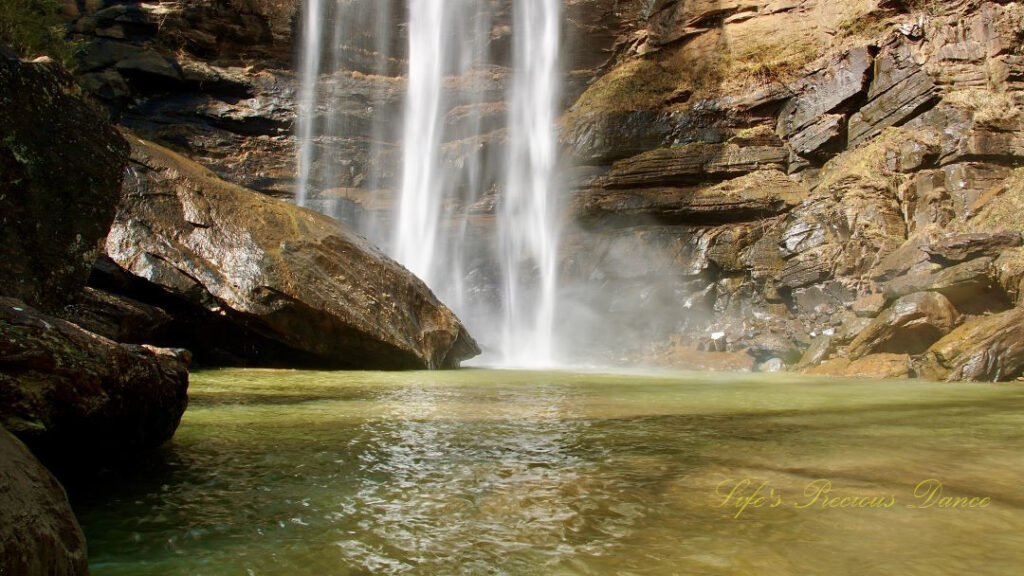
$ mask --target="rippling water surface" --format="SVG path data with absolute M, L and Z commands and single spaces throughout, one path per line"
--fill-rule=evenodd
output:
M 820 381 L 789 376 L 613 375 L 472 370 L 428 373 L 347 373 L 227 370 L 193 374 L 189 409 L 174 440 L 137 471 L 116 473 L 72 495 L 87 536 L 94 575 L 602 574 L 899 575 L 1019 574 L 1024 562 L 1024 386 L 958 385 L 912 382 Z M 944 497 L 974 498 L 975 508 L 939 508 L 938 482 Z M 827 480 L 832 500 L 813 499 Z M 763 497 L 739 508 L 758 486 Z

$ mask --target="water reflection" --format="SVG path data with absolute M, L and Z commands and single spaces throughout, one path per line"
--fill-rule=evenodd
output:
M 72 494 L 89 538 L 94 574 L 811 574 L 1006 574 L 1024 563 L 1024 499 L 1017 489 L 1024 462 L 1024 388 L 876 382 L 825 383 L 777 378 L 641 377 L 472 371 L 437 374 L 401 374 L 226 371 L 195 375 L 192 406 L 173 444 L 142 470 Z M 796 508 L 809 481 L 830 478 L 838 495 L 857 497 L 896 494 L 902 506 L 891 509 Z M 990 496 L 990 507 L 971 510 L 907 510 L 915 484 L 929 477 L 940 478 L 948 494 Z M 739 516 L 715 494 L 720 484 L 746 478 L 766 484 L 785 500 L 778 508 L 750 506 Z

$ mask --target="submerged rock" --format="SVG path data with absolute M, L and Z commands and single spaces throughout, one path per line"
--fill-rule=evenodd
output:
M 83 576 L 89 573 L 85 538 L 75 518 L 64 490 L 54 477 L 37 461 L 21 442 L 0 426 L 0 574 L 16 576 Z
M 125 195 L 105 246 L 108 258 L 133 277 L 119 286 L 138 299 L 160 305 L 175 317 L 173 344 L 193 348 L 201 360 L 256 365 L 304 365 L 339 368 L 403 369 L 457 367 L 460 361 L 478 354 L 479 348 L 453 313 L 419 280 L 364 239 L 348 231 L 333 219 L 220 180 L 211 171 L 162 147 L 130 136 L 133 175 L 126 183 Z
M 0 55 L 0 256 L 4 269 L 0 277 L 0 294 L 17 297 L 54 313 L 65 305 L 85 283 L 101 242 L 113 218 L 127 159 L 127 147 L 123 139 L 100 114 L 78 96 L 78 89 L 56 63 L 44 59 L 28 62 Z
M 930 347 L 920 366 L 921 375 L 926 378 L 952 381 L 963 380 L 1000 381 L 1012 380 L 1024 373 L 1024 308 L 1019 307 L 1003 313 L 976 319 L 966 323 L 943 338 Z
M 187 405 L 188 367 L 190 356 L 186 351 L 120 344 L 89 332 L 73 324 L 41 313 L 18 300 L 0 297 L 0 423 L 29 445 L 41 459 L 61 468 L 84 462 L 93 463 L 155 448 L 173 436 Z

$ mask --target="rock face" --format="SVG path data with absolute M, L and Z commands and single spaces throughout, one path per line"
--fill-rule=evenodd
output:
M 923 352 L 934 342 L 952 330 L 959 320 L 959 314 L 951 302 L 939 293 L 929 292 L 921 292 L 898 299 L 884 312 L 878 316 L 853 339 L 848 348 L 851 357 L 858 358 L 869 354 L 887 352 L 907 352 L 915 354 Z
M 910 357 L 905 354 L 880 353 L 868 355 L 853 361 L 845 358 L 839 358 L 828 360 L 806 371 L 807 374 L 869 378 L 907 378 L 910 374 Z
M 173 435 L 187 404 L 189 354 L 185 351 L 119 344 L 86 331 L 73 324 L 38 312 L 19 300 L 0 297 L 0 423 L 30 446 L 35 454 L 51 465 L 63 468 L 82 462 L 92 462 L 114 459 L 159 446 Z
M 1017 308 L 1010 311 L 968 322 L 931 346 L 924 358 L 921 370 L 922 375 L 931 379 L 1005 381 L 1024 375 L 1024 308 Z
M 97 273 L 100 282 L 167 310 L 174 318 L 170 341 L 197 351 L 199 360 L 257 365 L 310 366 L 393 369 L 454 367 L 480 351 L 456 317 L 417 279 L 362 238 L 341 228 L 335 220 L 220 180 L 212 172 L 160 146 L 130 136 L 132 173 L 106 244 L 106 255 L 115 266 Z
M 0 256 L 5 270 L 0 277 L 0 294 L 17 297 L 53 312 L 59 310 L 73 298 L 77 288 L 85 283 L 102 240 L 112 222 L 127 159 L 127 145 L 98 112 L 83 101 L 70 77 L 51 61 L 26 62 L 0 55 L 0 231 Z
M 89 573 L 85 538 L 74 516 L 64 490 L 54 477 L 35 459 L 22 443 L 0 426 L 0 568 L 0 573 L 21 576 L 85 576 Z
M 921 364 L 921 351 L 948 329 L 946 319 L 1004 312 L 1022 301 L 1024 274 L 1019 244 L 1024 196 L 1024 113 L 1024 73 L 1019 26 L 1024 10 L 1019 2 L 949 0 L 882 2 L 751 0 L 625 2 L 582 0 L 566 4 L 566 110 L 559 131 L 564 157 L 575 163 L 563 200 L 568 209 L 560 279 L 572 306 L 582 310 L 569 340 L 583 350 L 635 357 L 671 344 L 695 351 L 714 333 L 725 351 L 769 360 L 772 350 L 802 367 L 884 351 L 913 355 L 912 372 Z M 289 195 L 294 185 L 294 78 L 289 61 L 298 2 L 106 1 L 86 4 L 72 27 L 90 45 L 82 59 L 81 82 L 137 134 L 199 162 L 227 181 L 271 195 Z M 369 115 L 400 119 L 405 67 L 403 14 L 396 14 L 392 51 L 385 73 L 372 71 L 368 38 L 356 38 L 346 57 L 356 72 L 323 77 L 321 89 L 342 95 L 338 109 L 351 133 L 343 142 L 319 142 L 334 152 L 340 168 L 330 182 L 313 184 L 312 201 L 336 202 L 347 212 L 385 218 L 400 177 L 396 165 L 397 123 L 374 134 Z M 311 343 L 286 342 L 266 320 L 242 319 L 208 296 L 170 297 L 162 283 L 142 282 L 107 262 L 96 276 L 98 287 L 192 321 L 166 333 L 167 342 L 193 340 L 182 326 L 203 326 L 210 342 L 250 341 L 263 358 L 292 356 Z M 451 78 L 445 86 L 488 110 L 480 119 L 491 131 L 479 140 L 447 142 L 444 157 L 454 168 L 470 154 L 499 159 L 503 153 L 503 96 L 508 89 L 509 2 L 494 2 L 489 50 L 499 55 L 496 66 L 472 78 Z M 491 170 L 481 176 L 482 201 L 474 205 L 473 238 L 487 238 L 502 191 Z M 926 291 L 950 301 L 936 324 L 904 315 L 896 302 Z M 444 128 L 453 135 L 471 114 L 456 106 Z M 110 314 L 93 326 L 116 333 Z M 224 358 L 246 358 L 244 351 L 225 346 Z M 321 349 L 302 358 L 313 364 L 323 361 Z
M 142 1 L 132 0 L 87 1 L 78 5 L 69 24 L 72 38 L 84 44 L 76 59 L 78 81 L 85 90 L 105 105 L 120 123 L 202 160 L 224 178 L 275 195 L 291 195 L 294 168 L 294 149 L 290 137 L 294 109 L 291 65 L 298 1 L 236 0 L 212 2 L 205 0 Z
M 725 344 L 713 350 L 748 353 L 763 361 L 771 355 L 803 369 L 821 364 L 828 373 L 924 377 L 927 357 L 945 368 L 934 377 L 1006 379 L 1013 369 L 959 369 L 961 352 L 929 350 L 984 314 L 1002 314 L 1020 303 L 1024 285 L 1020 214 L 1024 207 L 1022 92 L 1019 23 L 1024 11 L 1019 3 L 938 0 L 934 2 L 774 2 L 688 2 L 667 0 L 652 3 L 619 35 L 612 61 L 564 115 L 561 142 L 578 165 L 570 205 L 583 233 L 569 229 L 566 270 L 582 284 L 599 281 L 604 293 L 588 304 L 615 325 L 630 326 L 630 339 L 653 338 L 699 349 L 710 334 Z

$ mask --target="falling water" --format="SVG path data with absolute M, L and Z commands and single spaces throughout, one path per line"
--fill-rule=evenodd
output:
M 302 57 L 299 72 L 299 83 L 297 129 L 298 151 L 297 168 L 296 203 L 302 207 L 308 203 L 311 173 L 315 150 L 314 145 L 315 115 L 317 100 L 317 88 L 320 72 L 322 38 L 323 10 L 323 0 L 307 0 L 303 20 L 305 28 L 303 36 Z
M 470 294 L 477 286 L 467 280 L 469 263 L 480 250 L 470 238 L 470 222 L 474 206 L 483 194 L 486 157 L 483 142 L 486 138 L 482 117 L 492 103 L 484 100 L 495 91 L 495 74 L 489 43 L 494 14 L 489 4 L 478 0 L 452 0 L 442 3 L 432 0 L 414 0 L 410 3 L 408 92 L 406 101 L 403 137 L 403 177 L 392 244 L 394 257 L 420 277 L 466 321 L 472 331 L 486 340 L 491 320 L 484 304 Z
M 382 168 L 379 161 L 389 122 L 377 122 L 377 117 L 386 117 L 385 109 L 387 96 L 381 86 L 386 85 L 391 63 L 391 42 L 394 20 L 392 0 L 306 0 L 303 16 L 303 34 L 298 76 L 297 160 L 296 203 L 314 208 L 335 217 L 379 242 L 386 240 L 376 219 L 355 216 L 343 200 L 328 193 L 362 185 L 374 189 L 380 185 Z M 353 157 L 360 157 L 365 169 L 352 169 Z M 368 136 L 369 144 L 361 147 L 357 143 Z M 366 124 L 372 127 L 367 134 Z
M 399 28 L 387 0 L 308 0 L 306 6 L 299 95 L 297 202 L 333 215 L 387 248 L 396 259 L 425 281 L 464 321 L 489 352 L 484 361 L 519 366 L 550 366 L 554 361 L 554 329 L 558 237 L 553 182 L 556 154 L 554 127 L 559 96 L 558 65 L 561 0 L 486 1 L 482 0 L 409 0 L 408 65 L 402 134 L 387 132 L 395 117 L 383 108 L 381 95 L 370 95 L 369 115 L 352 102 L 368 96 L 350 86 L 366 79 L 349 73 L 353 52 L 375 41 L 377 82 L 390 74 L 388 36 Z M 330 194 L 358 187 L 371 193 L 395 185 L 397 200 L 387 215 L 346 211 Z M 392 136 L 401 146 L 399 181 L 387 182 L 380 148 Z M 350 169 L 353 142 L 361 142 L 366 165 Z M 362 169 L 366 176 L 360 180 L 349 174 Z M 506 45 L 511 27 L 511 63 Z
M 554 127 L 559 88 L 557 64 L 558 60 L 561 0 L 518 0 L 515 5 L 514 79 L 510 100 L 509 153 L 506 169 L 506 187 L 498 218 L 501 258 L 505 294 L 504 305 L 503 350 L 505 363 L 509 365 L 546 367 L 553 364 L 555 355 L 553 338 L 557 274 L 558 230 L 553 190 L 556 150 Z
M 439 167 L 443 119 L 441 103 L 445 55 L 445 5 L 437 0 L 412 0 L 410 4 L 408 93 L 406 107 L 403 160 L 404 173 L 400 199 L 398 223 L 395 233 L 395 258 L 436 290 L 438 280 L 435 260 L 445 192 Z

